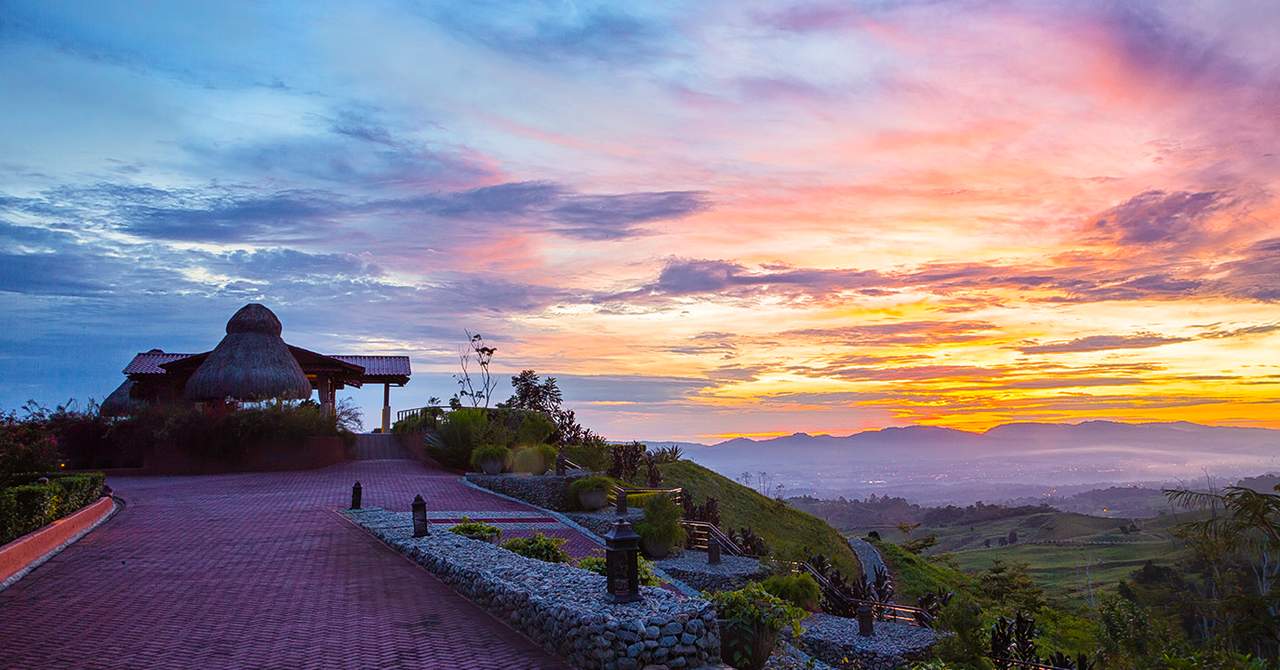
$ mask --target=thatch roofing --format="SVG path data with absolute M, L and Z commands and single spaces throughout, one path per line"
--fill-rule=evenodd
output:
M 282 327 L 278 318 L 265 306 L 255 303 L 246 305 L 236 312 L 227 324 L 225 337 L 205 359 L 187 381 L 184 391 L 186 399 L 199 401 L 231 399 L 253 401 L 277 398 L 300 399 L 310 398 L 312 386 L 302 369 L 281 337 Z
M 129 416 L 142 409 L 145 403 L 132 397 L 131 393 L 134 386 L 134 380 L 126 379 L 110 394 L 104 399 L 99 408 L 101 415 L 110 417 Z

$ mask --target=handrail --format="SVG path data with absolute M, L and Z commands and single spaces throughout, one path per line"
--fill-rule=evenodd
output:
M 682 503 L 683 492 L 683 488 L 624 488 L 620 486 L 616 486 L 609 489 L 607 499 L 610 504 L 616 504 L 617 496 L 619 492 L 624 492 L 629 496 L 633 494 L 667 494 L 671 496 L 674 502 L 678 504 Z
M 745 555 L 741 549 L 731 538 L 715 525 L 708 522 L 700 521 L 696 521 L 682 520 L 681 524 L 688 529 L 697 532 L 704 532 L 708 535 L 708 539 L 714 538 L 720 545 L 723 550 L 735 556 L 741 556 Z M 693 546 L 692 549 L 705 549 L 708 547 L 701 547 Z
M 1024 661 L 1020 660 L 988 656 L 989 660 L 1004 664 L 1006 668 L 1011 667 L 1015 667 L 1022 668 L 1026 670 L 1070 670 L 1056 666 L 1035 661 Z
M 865 604 L 871 607 L 877 619 L 902 622 L 922 627 L 928 627 L 926 622 L 932 620 L 933 616 L 925 609 L 911 606 L 854 598 L 847 598 L 834 589 L 830 581 L 817 570 L 809 562 L 784 562 L 796 568 L 803 569 L 818 582 L 824 593 L 838 598 L 846 605 L 860 605 Z

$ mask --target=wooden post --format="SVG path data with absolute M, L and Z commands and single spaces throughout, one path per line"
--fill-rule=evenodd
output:
M 331 378 L 327 376 L 320 376 L 317 380 L 318 390 L 322 411 L 325 415 L 332 416 L 335 412 L 335 392 L 333 382 Z
M 382 420 L 381 429 L 384 434 L 390 431 L 390 424 L 391 410 L 389 398 L 390 390 L 390 383 L 384 383 L 384 401 L 382 411 Z

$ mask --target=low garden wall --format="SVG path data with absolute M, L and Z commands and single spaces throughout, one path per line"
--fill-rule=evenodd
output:
M 574 474 L 559 475 L 549 474 L 544 475 L 510 474 L 488 475 L 477 473 L 469 473 L 465 475 L 467 480 L 477 485 L 502 494 L 528 502 L 539 507 L 561 511 L 573 510 L 578 506 L 570 499 L 568 493 L 569 483 L 588 474 L 580 472 Z
M 313 436 L 305 438 L 301 443 L 279 443 L 259 445 L 247 451 L 243 457 L 228 461 L 214 458 L 203 458 L 187 450 L 174 446 L 158 448 L 145 459 L 145 470 L 151 474 L 207 474 L 244 471 L 276 471 L 313 469 L 327 467 L 347 460 L 347 447 L 342 438 L 337 436 Z
M 929 658 L 929 650 L 938 640 L 938 634 L 931 629 L 903 623 L 879 621 L 875 622 L 873 637 L 859 636 L 857 621 L 819 613 L 811 616 L 803 623 L 804 631 L 797 641 L 804 651 L 838 668 L 853 668 L 869 670 L 896 670 L 909 667 L 912 663 Z
M 669 668 L 695 668 L 718 663 L 720 640 L 714 607 L 699 598 L 684 598 L 658 587 L 641 587 L 643 601 L 624 605 L 607 602 L 605 577 L 567 565 L 531 560 L 490 544 L 437 529 L 425 538 L 411 538 L 411 515 L 376 509 L 343 511 L 347 517 L 420 564 L 474 602 L 494 614 L 576 668 L 634 670 L 657 664 Z

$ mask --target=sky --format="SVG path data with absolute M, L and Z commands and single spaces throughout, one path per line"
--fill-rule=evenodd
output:
M 525 368 L 556 376 L 583 422 L 611 438 L 713 441 L 735 436 L 834 433 L 916 424 L 979 430 L 1008 421 L 1177 421 L 1280 428 L 1280 2 L 1020 2 L 360 3 L 0 2 L 0 408 L 105 397 L 135 351 L 208 351 L 237 307 L 261 301 L 281 316 L 288 342 L 323 352 L 410 354 L 415 380 L 391 394 L 397 410 L 450 395 L 467 329 L 498 347 L 493 370 L 502 379 Z M 375 422 L 381 389 L 362 389 L 353 396 Z

